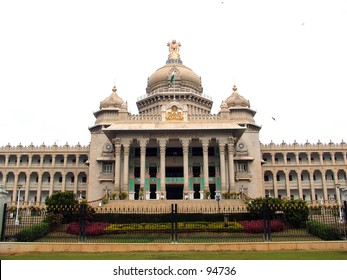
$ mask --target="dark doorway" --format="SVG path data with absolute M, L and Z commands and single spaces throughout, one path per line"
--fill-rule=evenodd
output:
M 151 184 L 150 187 L 150 199 L 156 199 L 156 186 L 155 184 Z
M 169 200 L 173 200 L 177 199 L 178 200 L 183 199 L 183 185 L 181 184 L 174 185 L 172 184 L 167 184 L 166 187 L 166 198 Z
M 194 199 L 200 199 L 200 184 L 194 184 Z
M 139 199 L 139 195 L 140 185 L 136 184 L 135 183 L 134 189 L 135 193 L 134 194 L 134 199 L 137 200 Z
M 184 172 L 183 167 L 166 167 L 166 177 L 169 178 L 182 177 L 184 176 L 183 173 Z
M 216 185 L 214 184 L 210 184 L 209 187 L 210 191 L 210 195 L 211 199 L 215 199 L 216 189 Z

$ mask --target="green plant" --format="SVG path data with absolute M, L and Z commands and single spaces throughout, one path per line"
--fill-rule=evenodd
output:
M 308 232 L 324 240 L 340 240 L 341 238 L 338 229 L 331 225 L 329 225 L 316 221 L 309 221 L 307 224 Z
M 15 237 L 16 241 L 21 242 L 31 242 L 36 240 L 44 236 L 49 233 L 50 226 L 49 224 L 45 222 L 41 222 L 41 223 L 26 227 L 15 235 Z
M 67 223 L 73 220 L 76 220 L 78 216 L 76 216 L 78 212 L 78 200 L 76 199 L 76 195 L 72 192 L 56 192 L 50 196 L 45 199 L 45 203 L 47 207 L 47 213 L 50 214 L 50 213 L 55 214 L 62 214 L 63 216 L 63 223 Z
M 119 199 L 121 200 L 125 200 L 127 197 L 127 193 L 123 192 L 122 191 L 119 195 Z
M 210 193 L 211 195 L 210 191 L 206 190 L 204 190 L 204 197 L 205 199 L 209 199 L 210 197 Z
M 309 216 L 309 208 L 307 202 L 301 199 L 296 199 L 298 200 L 287 200 L 285 201 L 283 210 L 286 220 L 293 226 L 297 228 L 305 226 Z

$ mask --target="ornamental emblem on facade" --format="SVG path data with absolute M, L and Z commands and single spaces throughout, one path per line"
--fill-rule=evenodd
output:
M 174 104 L 171 108 L 171 111 L 167 112 L 166 119 L 167 120 L 183 120 L 183 116 L 182 112 L 180 112 L 178 111 L 178 107 L 175 105 Z

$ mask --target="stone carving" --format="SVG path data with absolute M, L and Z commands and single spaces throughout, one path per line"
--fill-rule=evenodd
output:
M 166 116 L 166 119 L 169 120 L 183 120 L 183 117 L 182 112 L 179 112 L 177 107 L 178 106 L 174 105 L 171 107 L 171 111 L 168 112 Z
M 180 49 L 181 44 L 178 42 L 175 41 L 177 40 L 172 40 L 172 41 L 167 43 L 167 45 L 169 48 L 169 54 L 168 58 L 171 59 L 180 59 L 179 51 Z

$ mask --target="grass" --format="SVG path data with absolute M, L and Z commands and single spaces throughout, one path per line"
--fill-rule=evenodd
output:
M 347 260 L 347 251 L 240 251 L 218 252 L 200 252 L 118 252 L 114 253 L 104 252 L 83 253 L 79 252 L 63 252 L 41 253 L 40 252 L 8 255 L 0 255 L 0 260 Z

